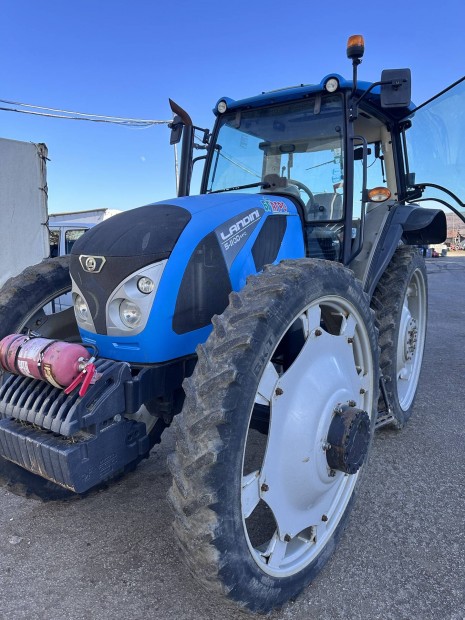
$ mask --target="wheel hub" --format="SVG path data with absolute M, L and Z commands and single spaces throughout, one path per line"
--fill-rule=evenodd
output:
M 367 412 L 352 406 L 343 405 L 336 408 L 334 414 L 329 430 L 327 438 L 327 442 L 330 446 L 327 451 L 326 456 L 329 467 L 333 470 L 340 471 L 347 474 L 355 474 L 361 467 L 365 459 L 368 449 L 370 437 L 370 420 Z

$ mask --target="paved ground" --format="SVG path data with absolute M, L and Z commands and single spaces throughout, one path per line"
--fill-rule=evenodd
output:
M 465 476 L 464 374 L 465 370 L 465 258 L 455 257 L 428 260 L 430 279 L 430 317 L 426 357 L 414 414 L 407 428 L 400 433 L 384 430 L 377 434 L 372 459 L 343 541 L 327 567 L 299 599 L 280 612 L 272 614 L 271 619 L 360 620 L 463 620 L 465 616 L 465 503 L 463 491 Z M 45 502 L 16 495 L 7 486 L 0 487 L 0 619 L 5 620 L 35 619 L 59 620 L 188 619 L 215 620 L 219 617 L 235 620 L 244 619 L 244 613 L 215 605 L 190 577 L 177 553 L 170 527 L 171 517 L 164 498 L 169 485 L 166 457 L 174 442 L 168 431 L 159 450 L 133 473 L 105 491 L 94 493 L 83 500 Z

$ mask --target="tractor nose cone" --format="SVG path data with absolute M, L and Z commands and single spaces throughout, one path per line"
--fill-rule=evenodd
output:
M 354 474 L 359 470 L 365 459 L 368 449 L 371 434 L 370 425 L 370 418 L 366 412 L 358 408 L 342 405 L 335 410 L 335 414 L 331 422 L 327 438 L 327 442 L 330 446 L 326 453 L 327 462 L 331 469 L 349 474 Z

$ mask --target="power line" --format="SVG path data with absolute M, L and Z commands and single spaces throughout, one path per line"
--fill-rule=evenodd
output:
M 46 117 L 93 122 L 106 123 L 135 127 L 148 127 L 156 125 L 172 123 L 171 120 L 138 119 L 100 115 L 59 109 L 0 99 L 0 103 L 13 106 L 32 108 L 31 110 L 25 110 L 7 107 L 0 107 L 0 111 L 7 111 L 19 113 Z

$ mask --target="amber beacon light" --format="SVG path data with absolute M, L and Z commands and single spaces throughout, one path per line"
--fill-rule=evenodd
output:
M 362 35 L 353 35 L 349 37 L 347 44 L 347 57 L 351 59 L 358 59 L 358 60 L 362 58 L 364 53 L 364 39 Z

